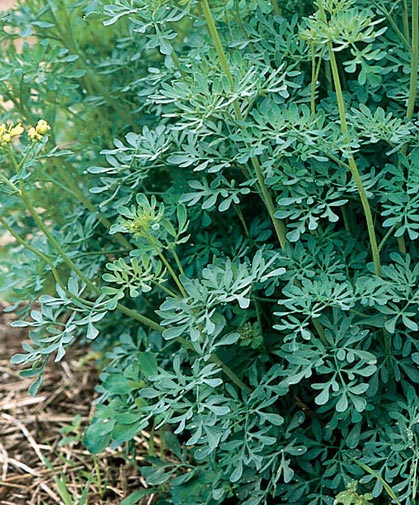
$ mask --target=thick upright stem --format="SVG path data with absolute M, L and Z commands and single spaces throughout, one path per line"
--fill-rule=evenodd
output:
M 374 226 L 372 214 L 367 195 L 351 148 L 347 140 L 348 130 L 345 107 L 340 77 L 337 63 L 333 47 L 332 41 L 328 41 L 327 45 L 332 75 L 333 83 L 335 90 L 340 120 L 342 134 L 346 137 L 345 142 L 347 143 L 348 161 L 349 166 L 352 176 L 357 187 L 364 213 L 368 232 L 371 250 L 373 258 L 374 268 L 376 275 L 381 276 L 380 256 Z M 319 0 L 319 11 L 325 23 L 327 23 L 327 17 L 321 0 Z
M 374 268 L 376 275 L 380 276 L 381 274 L 380 258 L 371 209 L 369 203 L 367 195 L 354 157 L 351 149 L 348 145 L 347 149 L 349 154 L 348 162 L 354 181 L 357 187 L 366 220 L 370 244 L 374 264 Z M 345 107 L 337 64 L 331 41 L 329 42 L 328 47 L 332 73 L 336 94 L 341 125 L 342 134 L 346 136 L 348 132 Z
M 235 86 L 233 77 L 231 73 L 229 64 L 216 26 L 210 9 L 207 0 L 201 0 L 202 8 L 209 32 L 218 56 L 219 58 L 221 67 L 223 71 L 229 82 L 231 90 L 233 91 Z M 238 120 L 242 122 L 243 118 L 237 99 L 233 104 L 234 109 Z
M 419 44 L 419 9 L 418 0 L 412 0 L 412 33 L 411 62 L 410 77 L 409 94 L 407 110 L 406 116 L 408 120 L 412 119 L 413 115 L 417 92 L 418 72 Z
M 312 114 L 316 113 L 315 95 L 316 87 L 316 66 L 315 49 L 315 45 L 311 44 L 310 48 L 311 58 L 311 83 L 310 90 L 311 88 L 310 97 L 310 110 Z
M 403 0 L 403 7 L 402 18 L 404 35 L 405 39 L 410 43 L 409 22 L 409 21 L 408 0 Z
M 260 190 L 261 190 L 263 200 L 267 209 L 272 222 L 282 250 L 284 250 L 287 242 L 286 237 L 286 228 L 284 223 L 275 217 L 275 206 L 271 195 L 265 183 L 263 175 L 258 158 L 252 155 L 251 160 L 252 166 L 255 172 Z M 231 90 L 234 91 L 234 80 L 230 70 L 229 64 L 210 9 L 207 0 L 201 0 L 201 5 L 208 28 L 211 37 L 218 56 L 220 61 L 220 65 L 230 84 Z M 233 104 L 234 109 L 237 119 L 242 122 L 244 119 L 237 98 Z
M 410 73 L 409 92 L 407 106 L 406 117 L 408 121 L 412 120 L 414 111 L 417 93 L 418 75 L 419 43 L 419 9 L 418 0 L 412 0 L 412 23 L 411 46 L 408 45 L 410 52 Z M 406 254 L 407 250 L 404 237 L 403 235 L 397 238 L 399 250 L 402 254 Z M 403 15 L 404 25 L 407 25 L 407 32 L 409 32 L 408 27 L 408 11 L 407 2 L 404 2 Z M 407 144 L 403 144 L 401 151 L 402 155 L 406 155 L 407 149 Z M 399 158 L 399 168 L 401 164 Z

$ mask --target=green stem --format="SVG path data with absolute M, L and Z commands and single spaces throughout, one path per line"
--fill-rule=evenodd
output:
M 329 91 L 331 90 L 333 86 L 331 68 L 330 61 L 326 60 L 324 63 L 326 79 L 327 90 Z
M 317 65 L 316 66 L 315 49 L 314 44 L 311 44 L 310 48 L 311 56 L 311 62 L 312 68 L 310 89 L 311 87 L 310 100 L 310 109 L 313 114 L 317 113 L 316 112 L 315 99 L 315 93 L 319 76 L 325 48 L 322 47 L 319 57 Z
M 68 267 L 75 272 L 84 283 L 94 292 L 98 294 L 101 292 L 99 290 L 90 280 L 74 263 L 68 256 L 64 250 L 51 233 L 32 204 L 31 200 L 28 195 L 23 185 L 23 181 L 20 181 L 20 190 L 21 198 L 26 207 L 40 230 L 41 230 L 46 237 L 59 254 Z
M 40 251 L 32 246 L 24 239 L 17 234 L 0 215 L 0 222 L 3 226 L 15 239 L 15 240 L 25 248 L 44 261 L 50 268 L 54 278 L 57 283 L 70 298 L 74 300 L 79 302 L 84 305 L 89 305 L 93 307 L 94 305 L 93 303 L 78 296 L 68 290 L 66 286 L 62 281 L 61 277 L 55 267 L 53 262 L 50 258 Z
M 178 294 L 161 284 L 154 280 L 151 280 L 151 283 L 160 289 L 173 298 L 178 299 L 180 299 L 179 298 Z
M 378 247 L 380 253 L 383 248 L 389 237 L 391 236 L 397 225 L 395 223 L 387 232 L 381 241 Z
M 349 218 L 347 210 L 348 209 L 344 206 L 341 207 L 341 208 L 344 225 L 346 230 L 349 235 L 352 235 L 351 227 L 350 225 Z
M 177 266 L 181 275 L 185 275 L 185 273 L 182 265 L 179 258 L 178 254 L 177 254 L 175 248 L 171 249 L 170 250 L 175 260 Z
M 410 50 L 410 45 L 404 34 L 402 33 L 390 12 L 388 11 L 384 5 L 379 5 L 376 0 L 372 0 L 372 2 L 378 10 L 380 10 L 384 15 L 403 44 L 404 45 L 406 49 Z
M 262 193 L 262 197 L 272 222 L 282 250 L 284 250 L 287 242 L 286 237 L 286 228 L 283 222 L 275 217 L 275 208 L 272 197 L 265 183 L 259 161 L 255 155 L 250 159 L 256 175 L 259 187 Z M 200 0 L 205 19 L 207 24 L 210 35 L 219 58 L 221 67 L 230 85 L 232 91 L 234 91 L 234 80 L 230 70 L 229 64 L 210 9 L 207 0 Z M 243 122 L 243 116 L 239 105 L 236 99 L 233 103 L 234 110 L 238 121 Z
M 383 478 L 381 475 L 369 466 L 362 462 L 352 457 L 352 461 L 362 468 L 363 470 L 367 472 L 379 481 L 380 481 L 386 491 L 391 499 L 392 499 L 392 503 L 396 503 L 396 505 L 401 505 L 400 501 L 399 501 L 397 496 L 393 490 L 390 486 Z
M 152 246 L 156 252 L 158 256 L 167 269 L 173 280 L 179 289 L 183 297 L 187 298 L 187 294 L 184 288 L 182 283 L 174 270 L 163 254 L 159 245 L 154 238 L 149 232 L 146 236 Z
M 225 374 L 232 380 L 232 382 L 242 389 L 248 393 L 252 392 L 251 391 L 250 387 L 245 384 L 233 371 L 230 367 L 228 367 L 215 353 L 211 353 L 211 361 L 220 367 Z
M 201 0 L 201 4 L 202 8 L 209 32 L 218 56 L 220 61 L 221 67 L 228 80 L 230 85 L 231 91 L 234 91 L 235 86 L 233 77 L 231 73 L 229 65 L 224 49 L 209 6 L 207 0 Z M 242 122 L 243 118 L 237 99 L 233 101 L 233 106 L 238 120 Z
M 60 174 L 66 182 L 70 190 L 74 193 L 76 197 L 90 212 L 96 214 L 98 220 L 108 231 L 111 227 L 111 223 L 106 217 L 102 215 L 100 211 L 84 194 L 69 174 L 67 170 L 64 169 L 64 167 L 56 165 L 59 167 Z M 116 240 L 124 247 L 128 249 L 132 249 L 130 242 L 121 234 L 119 233 L 115 235 Z
M 406 116 L 407 120 L 412 120 L 414 111 L 417 93 L 419 48 L 419 9 L 418 0 L 412 0 L 412 44 L 409 48 L 411 54 L 410 61 L 410 75 L 409 92 Z M 405 238 L 402 236 L 397 239 L 399 251 L 403 254 L 407 253 Z M 404 1 L 403 16 L 403 20 L 407 27 L 408 32 L 408 12 L 407 3 Z M 401 154 L 406 155 L 407 150 L 407 144 L 404 144 L 401 149 Z M 399 157 L 398 167 L 401 167 L 401 161 Z
M 60 286 L 61 288 L 66 289 L 64 284 L 63 284 L 53 263 L 50 258 L 40 251 L 32 246 L 18 234 L 15 231 L 11 226 L 9 226 L 5 219 L 0 216 L 0 222 L 2 225 L 15 240 L 26 249 L 28 250 L 41 259 L 49 266 L 54 277 L 56 281 Z
M 274 14 L 278 16 L 282 16 L 282 12 L 277 1 L 278 0 L 271 0 L 271 3 L 273 8 Z
M 365 189 L 354 157 L 351 148 L 347 144 L 348 162 L 351 173 L 358 190 L 366 221 L 372 255 L 373 256 L 374 268 L 376 275 L 381 276 L 380 255 L 378 249 L 377 241 L 375 233 L 373 219 L 371 210 Z M 345 106 L 343 96 L 340 78 L 335 54 L 333 50 L 333 46 L 331 40 L 327 44 L 332 74 L 336 96 L 342 132 L 345 138 L 345 143 L 348 144 L 347 136 L 348 134 L 348 129 Z M 322 4 L 322 0 L 319 0 L 319 10 L 325 23 L 327 23 L 326 15 Z
M 243 213 L 241 209 L 238 205 L 234 205 L 234 208 L 239 219 L 243 227 L 246 237 L 248 237 L 250 236 L 248 227 L 247 226 Z
M 398 246 L 399 250 L 402 254 L 406 255 L 407 251 L 406 247 L 406 243 L 404 237 L 402 236 L 397 238 Z
M 311 79 L 310 90 L 311 88 L 310 97 L 310 109 L 312 114 L 316 113 L 315 97 L 316 85 L 316 76 L 315 78 L 316 70 L 315 45 L 314 44 L 310 44 L 311 62 Z
M 284 223 L 280 220 L 275 217 L 275 208 L 272 197 L 265 183 L 259 161 L 256 157 L 252 157 L 251 160 L 252 165 L 255 171 L 259 186 L 262 192 L 264 202 L 267 209 L 272 222 L 282 250 L 285 250 L 287 242 L 286 235 L 286 228 Z
M 95 250 L 84 252 L 79 252 L 78 257 L 100 256 L 105 256 L 116 255 L 121 256 L 121 255 L 129 253 L 130 249 L 124 249 L 126 250 L 118 249 L 111 249 L 107 250 Z
M 412 119 L 414 110 L 417 91 L 418 71 L 419 43 L 419 9 L 418 0 L 412 0 L 412 36 L 411 59 L 410 79 L 409 94 L 407 112 L 406 116 L 408 120 Z
M 410 46 L 409 20 L 409 15 L 408 4 L 407 0 L 403 0 L 403 7 L 402 18 L 403 26 L 404 36 Z
M 176 52 L 172 45 L 171 48 L 171 52 L 170 57 L 171 57 L 176 68 L 179 72 L 180 74 L 183 78 L 187 76 L 187 75 L 183 69 L 181 68 L 179 60 Z
M 119 101 L 112 96 L 108 91 L 106 87 L 102 84 L 81 52 L 73 36 L 71 25 L 71 21 L 67 15 L 68 9 L 65 5 L 62 5 L 62 12 L 64 13 L 65 23 L 68 33 L 63 31 L 61 28 L 62 24 L 57 17 L 51 4 L 51 0 L 46 0 L 51 12 L 56 27 L 62 42 L 63 46 L 69 48 L 71 52 L 79 57 L 79 58 L 75 63 L 79 68 L 85 71 L 86 90 L 89 88 L 88 84 L 90 83 L 97 92 L 102 95 L 105 100 L 120 116 L 124 118 L 127 123 L 135 130 L 138 126 L 135 122 L 129 110 Z M 89 94 L 93 94 L 90 89 Z
M 0 173 L 0 181 L 1 181 L 9 187 L 15 193 L 19 193 L 19 189 L 12 183 L 10 182 L 8 178 L 3 175 L 4 174 Z

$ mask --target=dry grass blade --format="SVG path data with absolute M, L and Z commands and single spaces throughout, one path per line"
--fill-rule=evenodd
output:
M 64 476 L 64 482 L 70 496 L 76 504 L 85 487 L 89 488 L 88 505 L 116 505 L 131 493 L 143 485 L 142 477 L 133 465 L 128 465 L 123 456 L 116 451 L 107 451 L 101 455 L 94 457 L 82 446 L 77 437 L 67 445 L 59 446 L 63 436 L 61 429 L 72 424 L 77 414 L 81 422 L 80 429 L 84 429 L 90 419 L 97 373 L 92 362 L 85 361 L 86 349 L 81 348 L 71 351 L 65 364 L 51 364 L 46 373 L 42 394 L 33 398 L 28 395 L 27 390 L 30 380 L 19 377 L 17 367 L 10 363 L 10 357 L 21 350 L 21 343 L 25 336 L 23 330 L 10 328 L 8 324 L 13 316 L 0 311 L 0 505 L 48 505 L 64 503 L 56 481 Z M 135 437 L 139 450 L 136 462 L 141 463 L 147 444 L 146 437 Z M 151 503 L 149 496 L 143 503 Z
M 44 463 L 44 458 L 40 449 L 38 445 L 27 429 L 23 423 L 14 417 L 8 414 L 0 414 L 4 419 L 10 423 L 16 425 L 24 435 L 28 441 L 30 445 L 41 462 Z

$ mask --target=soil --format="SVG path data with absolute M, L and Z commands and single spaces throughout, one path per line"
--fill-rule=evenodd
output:
M 14 316 L 3 311 L 4 307 L 0 305 L 0 505 L 38 505 L 63 504 L 55 478 L 65 479 L 67 488 L 74 504 L 78 503 L 88 478 L 92 475 L 86 505 L 117 505 L 135 489 L 143 488 L 144 483 L 137 469 L 143 459 L 139 453 L 135 466 L 127 463 L 123 453 L 109 450 L 93 457 L 78 440 L 61 447 L 60 442 L 63 438 L 62 428 L 72 424 L 76 415 L 81 416 L 80 435 L 92 415 L 92 402 L 97 375 L 93 360 L 89 358 L 87 348 L 74 348 L 62 362 L 49 364 L 45 378 L 44 385 L 37 396 L 31 397 L 27 391 L 32 380 L 19 376 L 19 367 L 10 363 L 10 357 L 21 351 L 21 345 L 26 337 L 25 329 L 9 327 Z M 140 453 L 144 453 L 147 433 L 137 440 Z M 153 495 L 142 503 L 152 503 Z
M 5 10 L 7 10 L 11 8 L 16 4 L 16 0 L 1 0 L 0 5 L 0 11 Z

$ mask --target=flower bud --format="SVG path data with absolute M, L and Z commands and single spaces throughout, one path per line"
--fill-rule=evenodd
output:
M 41 119 L 42 120 L 39 120 L 36 126 L 36 132 L 41 135 L 45 135 L 51 128 L 47 122 L 45 120 Z

